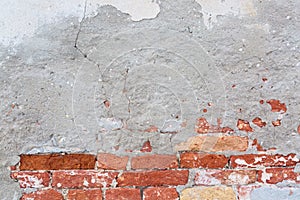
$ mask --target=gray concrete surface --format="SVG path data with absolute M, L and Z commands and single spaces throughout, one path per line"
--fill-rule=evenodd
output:
M 197 117 L 204 116 L 213 124 L 217 124 L 217 118 L 222 118 L 222 126 L 230 126 L 238 136 L 247 134 L 237 130 L 236 123 L 239 118 L 250 121 L 258 116 L 268 123 L 263 129 L 252 125 L 255 131 L 248 134 L 250 138 L 257 139 L 264 148 L 276 147 L 279 153 L 300 152 L 300 136 L 297 132 L 297 128 L 300 123 L 300 50 L 300 0 L 275 0 L 271 1 L 251 0 L 216 0 L 212 1 L 198 0 L 125 1 L 115 0 L 59 1 L 48 1 L 44 4 L 34 0 L 26 2 L 15 0 L 10 2 L 0 1 L 0 25 L 1 29 L 0 38 L 0 134 L 1 138 L 0 153 L 0 198 L 5 200 L 18 199 L 20 195 L 20 188 L 9 177 L 9 166 L 17 163 L 21 153 L 67 152 L 112 152 L 118 154 L 127 154 L 129 149 L 138 154 L 144 141 L 148 140 L 152 143 L 154 153 L 174 153 L 174 145 L 196 134 L 193 130 Z M 287 113 L 274 113 L 268 104 L 259 104 L 261 100 L 278 99 L 287 105 Z M 272 193 L 271 189 L 261 189 L 253 195 L 253 199 L 261 199 L 261 192 Z M 144 132 L 151 126 L 156 126 L 161 133 Z M 274 127 L 271 122 L 281 118 L 282 126 Z M 111 103 L 108 109 L 103 102 L 106 100 Z M 264 76 L 268 81 L 261 81 Z M 206 113 L 201 111 L 207 109 Z

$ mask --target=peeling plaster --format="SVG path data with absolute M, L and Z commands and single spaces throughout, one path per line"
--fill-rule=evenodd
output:
M 202 8 L 203 17 L 204 23 L 208 29 L 212 28 L 215 23 L 217 23 L 218 19 L 219 16 L 230 15 L 241 17 L 242 16 L 255 16 L 256 12 L 255 8 L 253 4 L 253 0 L 241 0 L 243 1 L 237 0 L 209 0 L 211 1 L 205 0 L 196 0 L 196 1 Z
M 130 15 L 133 21 L 139 21 L 145 19 L 151 19 L 156 17 L 160 11 L 159 3 L 157 1 L 147 0 L 125 0 L 127 1 L 119 0 L 71 0 L 67 1 L 59 0 L 46 0 L 41 4 L 39 0 L 21 1 L 23 0 L 13 0 L 9 1 L 0 1 L 0 43 L 5 46 L 14 45 L 21 43 L 25 37 L 32 37 L 39 28 L 47 24 L 51 24 L 57 22 L 63 18 L 72 17 L 76 17 L 80 21 L 82 18 L 85 5 L 87 3 L 86 16 L 88 17 L 95 16 L 99 7 L 110 5 L 122 12 Z

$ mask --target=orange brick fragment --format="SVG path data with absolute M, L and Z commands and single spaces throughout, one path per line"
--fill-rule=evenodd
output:
M 268 100 L 267 102 L 271 107 L 271 111 L 274 112 L 278 112 L 282 111 L 285 112 L 287 111 L 287 107 L 286 107 L 285 103 L 281 103 L 279 100 L 271 99 L 272 100 Z
M 238 129 L 244 131 L 249 132 L 253 132 L 253 130 L 248 121 L 240 119 L 238 119 L 237 125 Z

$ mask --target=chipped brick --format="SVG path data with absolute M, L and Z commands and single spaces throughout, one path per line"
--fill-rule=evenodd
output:
M 274 112 L 279 112 L 281 111 L 286 112 L 287 110 L 285 103 L 281 103 L 279 100 L 271 99 L 272 100 L 268 100 L 267 102 L 271 107 L 271 111 Z
M 238 129 L 244 131 L 249 132 L 253 132 L 253 130 L 248 121 L 240 119 L 238 119 L 237 125 Z
M 261 128 L 265 126 L 266 126 L 266 122 L 262 121 L 262 119 L 258 117 L 254 118 L 252 121 L 253 123 Z
M 210 125 L 205 118 L 199 118 L 197 121 L 195 131 L 198 133 L 204 134 L 205 133 L 232 133 L 234 132 L 233 129 L 229 128 L 230 127 L 221 127 L 221 121 L 222 120 L 218 119 L 218 125 Z
M 152 151 L 152 147 L 150 141 L 149 140 L 145 142 L 144 143 L 141 149 L 139 150 L 142 152 L 151 152 Z

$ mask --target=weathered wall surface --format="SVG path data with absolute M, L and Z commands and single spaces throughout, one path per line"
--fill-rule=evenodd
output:
M 50 1 L 42 4 L 38 1 L 32 0 L 26 2 L 16 0 L 8 2 L 0 2 L 0 47 L 0 134 L 1 138 L 0 153 L 1 199 L 18 199 L 21 195 L 20 187 L 9 178 L 10 166 L 18 163 L 20 154 L 29 154 L 63 152 L 111 153 L 119 156 L 140 155 L 144 143 L 149 141 L 152 149 L 150 154 L 175 154 L 179 151 L 193 150 L 211 152 L 223 151 L 225 155 L 241 154 L 226 143 L 217 142 L 223 137 L 238 137 L 229 144 L 238 148 L 243 144 L 238 138 L 246 138 L 248 142 L 244 154 L 265 150 L 270 154 L 280 154 L 299 153 L 300 144 L 300 63 L 299 59 L 300 31 L 300 2 L 296 0 L 277 0 L 271 1 L 249 0 L 242 1 L 234 0 L 188 0 L 180 1 L 166 0 L 158 1 L 144 0 L 138 1 L 96 0 Z M 270 197 L 275 194 L 287 195 L 285 190 L 261 187 L 253 192 L 252 199 L 259 199 L 263 196 Z M 213 136 L 208 140 L 199 140 L 199 134 L 204 137 Z M 294 196 L 289 197 L 295 199 L 299 191 L 294 191 Z

